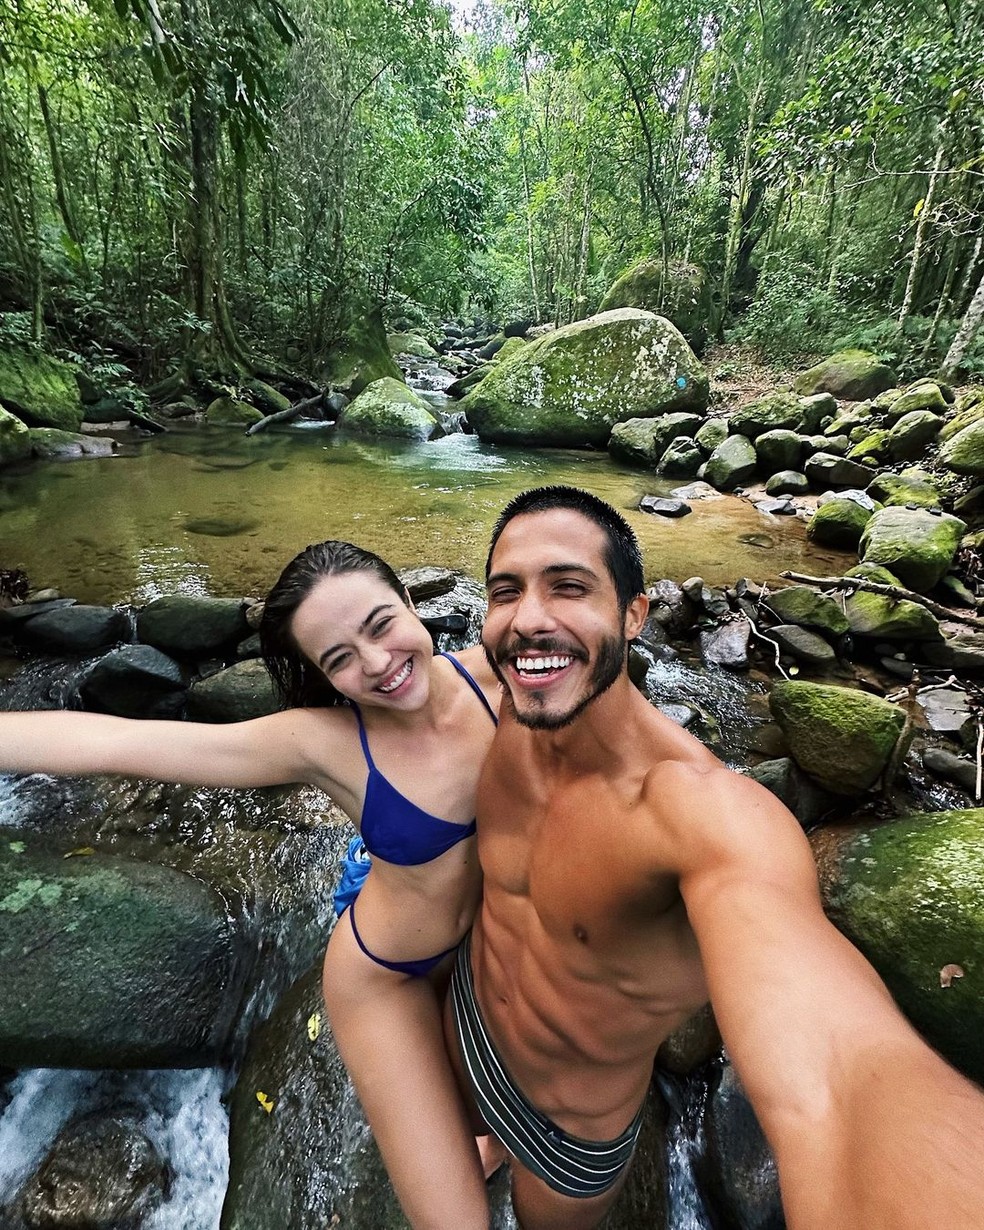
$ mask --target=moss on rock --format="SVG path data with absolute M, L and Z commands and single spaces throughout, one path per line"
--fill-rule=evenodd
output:
M 984 418 L 981 418 L 953 436 L 945 442 L 940 452 L 940 461 L 947 468 L 959 474 L 968 475 L 975 477 L 984 477 Z
M 400 381 L 386 377 L 373 382 L 346 407 L 338 421 L 343 429 L 367 435 L 386 436 L 417 440 L 428 440 L 441 433 L 440 423 L 425 401 Z
M 886 766 L 904 725 L 904 715 L 900 710 L 880 698 L 849 688 L 796 681 L 781 681 L 773 685 L 770 695 L 770 709 L 786 737 L 792 756 L 801 768 L 828 790 L 840 796 L 862 793 L 876 782 Z
M 873 353 L 857 349 L 849 349 L 835 354 L 801 374 L 794 382 L 794 390 L 801 395 L 810 395 L 820 392 L 828 392 L 841 399 L 855 401 L 862 401 L 876 396 L 896 383 L 894 372 Z
M 855 500 L 844 497 L 829 500 L 817 508 L 807 527 L 807 537 L 818 544 L 846 550 L 856 549 L 866 525 L 873 514 L 872 510 L 864 507 Z
M 888 568 L 908 587 L 921 593 L 927 591 L 941 579 L 952 563 L 966 524 L 954 516 L 917 508 L 889 507 L 879 511 L 867 522 L 860 543 L 860 554 L 864 562 L 877 564 Z
M 0 467 L 29 457 L 32 450 L 31 440 L 28 426 L 16 416 L 0 408 Z
M 503 360 L 462 401 L 461 408 L 481 438 L 496 443 L 565 446 L 605 446 L 615 423 L 634 418 L 651 418 L 681 410 L 704 410 L 708 395 L 707 374 L 677 329 L 667 320 L 639 310 L 625 309 L 603 313 L 557 330 L 527 344 L 521 351 Z
M 51 427 L 69 431 L 77 431 L 83 419 L 83 410 L 75 368 L 47 355 L 11 347 L 0 350 L 0 404 L 28 425 L 38 427 Z
M 222 396 L 213 400 L 206 409 L 205 416 L 206 422 L 213 425 L 248 426 L 261 420 L 264 416 L 262 412 L 255 407 L 241 400 L 228 396 Z

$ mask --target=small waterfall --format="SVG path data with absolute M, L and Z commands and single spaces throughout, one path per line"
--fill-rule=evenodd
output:
M 671 1112 L 666 1132 L 667 1202 L 667 1227 L 671 1230 L 715 1230 L 695 1181 L 694 1161 L 703 1151 L 703 1122 L 708 1090 L 706 1082 L 697 1076 L 680 1083 L 667 1076 L 657 1076 L 658 1081 Z
M 167 1198 L 144 1223 L 144 1230 L 217 1230 L 228 1173 L 228 1116 L 222 1100 L 225 1089 L 225 1075 L 218 1069 L 115 1072 L 36 1069 L 21 1072 L 9 1086 L 10 1101 L 0 1117 L 0 1190 L 6 1199 L 18 1193 L 49 1150 L 58 1134 L 68 1123 L 88 1114 L 125 1112 L 134 1119 L 165 1160 L 171 1177 Z

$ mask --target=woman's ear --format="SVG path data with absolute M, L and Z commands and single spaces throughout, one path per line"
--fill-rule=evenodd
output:
M 403 587 L 403 592 L 405 603 L 412 612 L 417 613 L 417 610 L 410 595 L 409 590 L 405 587 Z

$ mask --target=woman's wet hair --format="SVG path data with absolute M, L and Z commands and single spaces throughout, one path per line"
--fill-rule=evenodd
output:
M 300 605 L 323 578 L 357 572 L 372 573 L 393 591 L 406 605 L 411 605 L 407 591 L 391 567 L 374 553 L 344 541 L 328 540 L 307 547 L 286 566 L 267 597 L 259 632 L 263 660 L 270 674 L 282 705 L 286 708 L 331 706 L 344 703 L 345 699 L 328 681 L 321 669 L 301 653 L 291 631 L 292 620 Z
M 616 509 L 592 493 L 570 486 L 554 485 L 527 490 L 514 497 L 502 511 L 493 529 L 486 565 L 486 579 L 489 575 L 494 549 L 505 527 L 517 516 L 560 509 L 577 512 L 600 528 L 606 537 L 604 559 L 614 585 L 620 612 L 624 616 L 630 602 L 645 589 L 642 555 L 636 535 L 627 522 Z

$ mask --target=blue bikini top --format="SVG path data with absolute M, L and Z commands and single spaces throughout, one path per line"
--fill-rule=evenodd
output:
M 461 824 L 445 820 L 427 813 L 394 788 L 376 767 L 371 755 L 359 706 L 353 705 L 358 723 L 361 744 L 369 772 L 360 827 L 363 842 L 370 854 L 390 863 L 407 866 L 424 864 L 436 858 L 475 833 L 477 823 Z M 480 699 L 496 726 L 497 718 L 480 687 L 463 665 L 450 655 L 440 654 L 448 659 Z

